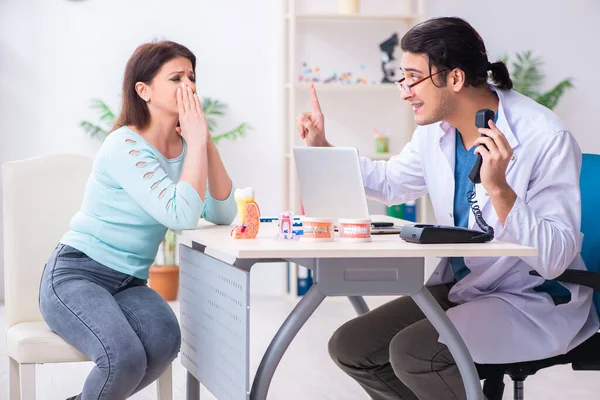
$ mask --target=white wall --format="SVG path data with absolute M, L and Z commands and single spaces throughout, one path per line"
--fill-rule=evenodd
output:
M 155 38 L 171 39 L 187 45 L 198 57 L 198 90 L 201 95 L 215 96 L 230 104 L 230 119 L 220 126 L 224 129 L 242 121 L 248 122 L 256 128 L 245 140 L 233 143 L 224 141 L 220 147 L 227 167 L 238 186 L 254 186 L 263 214 L 277 214 L 284 200 L 280 184 L 282 163 L 280 152 L 283 145 L 281 130 L 282 93 L 281 48 L 281 9 L 283 0 L 221 0 L 217 1 L 101 0 L 72 1 L 64 0 L 1 0 L 0 5 L 0 163 L 35 156 L 63 152 L 95 154 L 100 143 L 84 136 L 78 126 L 80 119 L 95 117 L 88 107 L 90 98 L 103 98 L 114 108 L 118 108 L 120 87 L 125 62 L 137 45 Z M 456 15 L 467 18 L 482 35 L 492 56 L 532 49 L 546 61 L 547 87 L 569 75 L 574 78 L 578 88 L 564 96 L 556 111 L 572 130 L 584 152 L 600 153 L 600 141 L 594 118 L 600 107 L 600 101 L 595 91 L 600 59 L 596 38 L 600 37 L 600 4 L 594 0 L 551 1 L 425 0 L 426 16 Z M 281 269 L 263 269 L 263 276 L 273 276 L 264 286 L 279 285 Z M 390 10 L 379 0 L 363 0 L 365 10 L 378 1 L 384 10 Z M 336 0 L 328 0 L 331 5 L 335 8 Z

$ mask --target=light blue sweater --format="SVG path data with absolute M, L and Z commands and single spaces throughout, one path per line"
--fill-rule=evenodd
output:
M 184 142 L 182 155 L 169 160 L 139 135 L 125 126 L 111 133 L 105 140 L 95 160 L 92 173 L 88 181 L 81 209 L 71 220 L 70 229 L 62 238 L 60 242 L 82 251 L 94 260 L 112 269 L 143 279 L 148 279 L 148 269 L 154 261 L 160 244 L 168 228 L 173 230 L 194 229 L 201 217 L 215 224 L 231 224 L 237 212 L 233 189 L 226 200 L 219 201 L 211 197 L 207 188 L 204 204 L 190 184 L 179 180 L 186 155 L 187 146 Z

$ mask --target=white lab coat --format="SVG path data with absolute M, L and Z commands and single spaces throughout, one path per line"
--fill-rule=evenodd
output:
M 513 91 L 500 91 L 492 87 L 499 97 L 497 126 L 513 149 L 513 156 L 507 168 L 507 181 L 518 197 L 503 226 L 498 220 L 491 202 L 482 185 L 476 185 L 477 200 L 487 223 L 494 228 L 496 239 L 537 248 L 540 254 L 535 257 L 466 257 L 465 262 L 471 272 L 450 290 L 449 299 L 459 305 L 446 312 L 463 338 L 476 363 L 507 363 L 533 360 L 564 354 L 594 334 L 599 328 L 598 316 L 592 304 L 592 289 L 565 283 L 572 296 L 570 303 L 555 306 L 549 295 L 531 290 L 543 282 L 542 278 L 528 275 L 534 269 L 547 279 L 556 278 L 567 268 L 579 270 L 586 269 L 580 254 L 583 236 L 580 232 L 581 214 L 579 184 L 581 150 L 558 116 L 532 100 Z M 455 151 L 455 130 L 446 122 L 417 127 L 412 139 L 399 154 L 388 161 L 374 161 L 361 157 L 361 168 L 367 196 L 390 205 L 404 203 L 429 193 L 438 223 L 444 225 L 454 225 L 453 213 Z M 447 258 L 440 261 L 426 286 L 450 282 L 454 278 Z M 479 230 L 470 212 L 469 227 Z

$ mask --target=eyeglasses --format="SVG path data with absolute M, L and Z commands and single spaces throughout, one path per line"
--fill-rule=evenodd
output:
M 418 84 L 438 74 L 447 70 L 449 70 L 447 68 L 438 71 L 428 76 L 409 84 L 405 82 L 406 77 L 394 82 L 398 89 L 402 91 L 402 90 L 409 93 L 412 93 L 412 88 Z

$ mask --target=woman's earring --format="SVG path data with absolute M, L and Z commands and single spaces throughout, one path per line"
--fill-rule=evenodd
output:
M 147 96 L 144 100 L 147 102 L 150 100 L 149 96 L 148 98 Z

